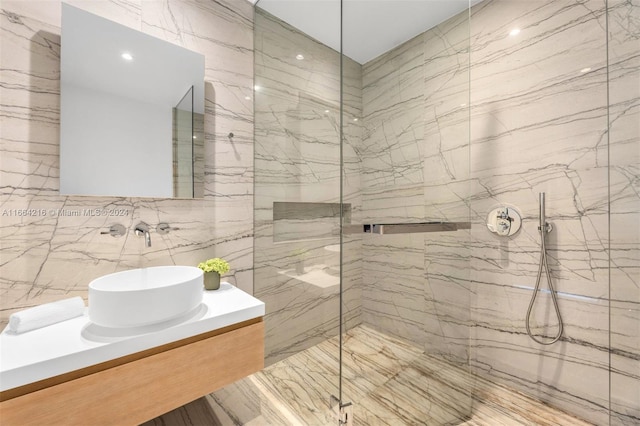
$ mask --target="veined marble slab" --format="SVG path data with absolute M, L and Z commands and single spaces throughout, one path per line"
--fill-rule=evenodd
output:
M 522 425 L 587 426 L 591 424 L 510 389 L 470 374 L 468 368 L 425 353 L 424 349 L 366 326 L 357 326 L 344 334 L 343 370 L 343 402 L 353 402 L 353 424 L 377 426 L 431 425 L 518 426 Z M 338 338 L 334 337 L 272 365 L 257 373 L 199 400 L 145 423 L 145 426 L 170 424 L 177 426 L 192 426 L 204 424 L 324 426 L 336 423 L 331 419 L 328 396 L 337 392 L 337 381 L 339 353 Z
M 4 1 L 3 0 L 0 16 L 1 48 L 4 53 L 0 58 L 0 126 L 2 130 L 0 145 L 1 208 L 3 212 L 35 208 L 45 213 L 34 216 L 0 216 L 0 236 L 2 240 L 0 286 L 0 324 L 5 323 L 12 312 L 65 297 L 80 296 L 86 299 L 88 282 L 99 276 L 126 269 L 167 264 L 195 264 L 210 257 L 224 257 L 232 266 L 227 279 L 251 294 L 253 289 L 253 8 L 250 2 L 189 0 L 150 1 L 128 0 L 70 0 L 72 5 L 203 54 L 205 58 L 205 165 L 204 199 L 191 200 L 59 196 L 59 120 L 60 0 Z M 143 220 L 155 228 L 159 222 L 167 222 L 175 229 L 165 236 L 152 232 L 152 247 L 145 250 L 141 240 L 133 235 L 133 225 Z M 122 217 L 64 215 L 59 213 L 97 209 L 121 208 L 128 212 Z M 99 234 L 116 222 L 124 225 L 129 234 L 119 239 Z
M 334 246 L 340 242 L 338 204 L 342 187 L 352 223 L 361 223 L 360 166 L 359 150 L 360 126 L 361 114 L 361 66 L 347 58 L 343 60 L 345 113 L 349 116 L 342 129 L 347 143 L 343 146 L 344 180 L 341 187 L 340 126 L 340 54 L 258 8 L 255 20 L 256 61 L 255 92 L 255 202 L 256 210 L 255 233 L 255 295 L 266 302 L 266 365 L 274 363 L 336 335 L 339 331 L 340 293 L 339 280 L 334 271 L 339 271 L 340 253 L 326 250 L 325 246 Z M 361 236 L 352 235 L 344 239 L 345 246 L 342 252 L 342 270 L 343 308 L 347 325 L 360 323 L 361 275 Z M 274 211 L 274 203 L 290 203 L 287 212 Z M 304 60 L 295 59 L 298 54 L 303 54 Z
M 470 10 L 445 22 L 363 66 L 363 217 L 392 218 L 394 222 L 441 217 L 450 220 L 471 220 L 471 232 L 426 237 L 422 262 L 411 239 L 363 239 L 363 319 L 387 331 L 425 344 L 426 351 L 460 361 L 469 357 L 474 368 L 492 378 L 596 422 L 608 422 L 607 391 L 611 379 L 613 422 L 637 422 L 640 385 L 637 368 L 640 227 L 637 166 L 640 153 L 638 61 L 638 1 L 601 2 L 492 0 L 479 3 Z M 547 220 L 554 224 L 554 231 L 546 237 L 550 265 L 566 327 L 564 340 L 555 347 L 536 347 L 524 333 L 524 318 L 537 273 L 540 244 L 537 222 L 539 192 L 547 193 Z M 486 230 L 486 213 L 503 203 L 517 207 L 523 216 L 523 229 L 511 239 L 500 239 Z M 552 332 L 557 325 L 547 292 L 541 292 L 533 312 L 534 332 Z M 620 368 L 609 377 L 609 349 L 618 354 L 610 361 Z M 578 377 L 591 377 L 597 385 L 586 386 Z

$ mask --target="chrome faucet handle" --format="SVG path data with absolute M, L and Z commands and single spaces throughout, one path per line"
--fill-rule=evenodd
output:
M 148 224 L 144 222 L 140 222 L 135 226 L 134 231 L 137 236 L 144 236 L 145 240 L 145 243 L 146 247 L 151 247 L 151 241 L 149 229 L 150 229 Z
M 126 229 L 123 225 L 119 224 L 114 224 L 110 226 L 108 231 L 103 231 L 99 233 L 102 234 L 108 234 L 115 238 L 121 237 L 122 236 L 126 233 Z
M 156 229 L 158 233 L 158 234 L 163 235 L 168 234 L 170 231 L 175 230 L 179 230 L 180 228 L 175 227 L 171 227 L 168 223 L 164 222 L 162 222 L 157 225 Z
M 505 207 L 497 209 L 497 218 L 500 219 L 511 220 L 510 216 L 509 215 L 509 211 L 507 207 Z

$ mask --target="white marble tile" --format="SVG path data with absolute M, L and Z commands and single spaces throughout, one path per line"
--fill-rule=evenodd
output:
M 638 167 L 640 163 L 640 60 L 638 56 L 640 28 L 638 24 L 640 16 L 640 3 L 636 1 L 616 1 L 609 1 L 608 29 L 609 33 L 609 122 L 610 126 L 609 149 L 611 197 L 610 216 L 611 296 L 611 347 L 612 351 L 610 384 L 611 392 L 611 425 L 630 425 L 638 422 L 640 418 L 640 315 L 640 199 L 638 188 L 640 171 Z
M 528 2 L 491 1 L 482 3 L 473 9 L 471 20 L 471 176 L 476 182 L 471 208 L 476 226 L 472 230 L 472 278 L 477 284 L 472 298 L 474 331 L 471 362 L 486 374 L 543 400 L 598 423 L 607 422 L 608 346 L 608 276 L 607 171 L 606 144 L 607 112 L 605 11 L 601 2 Z M 552 280 L 560 293 L 559 302 L 566 328 L 562 344 L 540 348 L 531 343 L 524 332 L 524 319 L 539 260 L 539 235 L 537 231 L 537 192 L 546 192 L 548 221 L 553 223 L 554 230 L 547 238 Z M 501 202 L 517 206 L 523 214 L 523 229 L 509 240 L 499 240 L 484 229 L 486 213 Z M 556 324 L 548 294 L 541 293 L 533 312 L 533 324 Z M 509 32 L 516 27 L 522 29 L 519 34 L 510 37 Z M 499 8 L 502 20 L 494 21 Z M 557 329 L 552 325 L 547 332 L 551 334 Z M 589 376 L 589 384 L 579 378 Z
M 362 70 L 363 136 L 360 151 L 363 165 L 362 170 L 363 188 L 378 188 L 422 183 L 422 146 L 420 142 L 424 133 L 424 117 L 421 108 L 424 102 L 422 65 L 423 61 L 422 37 L 418 36 L 395 49 L 364 65 Z
M 568 295 L 559 297 L 559 305 L 565 326 L 562 342 L 548 347 L 542 347 L 531 340 L 526 334 L 524 327 L 526 312 L 531 296 L 531 290 L 520 290 L 505 286 L 478 283 L 472 316 L 473 326 L 471 364 L 482 374 L 488 375 L 493 380 L 518 388 L 535 398 L 597 423 L 604 422 L 607 416 L 608 391 L 606 386 L 593 386 L 593 383 L 608 383 L 608 302 L 604 300 L 589 300 L 583 297 L 572 298 Z M 532 332 L 538 336 L 544 331 L 544 335 L 555 336 L 557 321 L 548 294 L 541 293 L 538 297 L 532 315 Z M 548 327 L 537 327 L 541 324 L 552 324 Z
M 470 356 L 472 366 L 484 375 L 598 423 L 607 423 L 607 380 L 611 385 L 611 424 L 634 424 L 639 417 L 638 341 L 639 169 L 638 1 L 609 0 L 608 28 L 603 2 L 486 0 L 471 10 L 471 52 L 466 51 L 469 21 L 463 13 L 363 66 L 345 60 L 345 197 L 352 205 L 352 221 L 404 221 L 473 219 L 473 231 L 404 239 L 398 236 L 349 236 L 343 252 L 344 307 L 349 329 L 364 321 L 422 345 L 419 350 L 459 362 Z M 272 201 L 338 202 L 340 183 L 338 143 L 339 54 L 266 15 L 259 15 L 254 91 L 252 8 L 248 2 L 179 0 L 72 1 L 76 5 L 206 55 L 206 200 L 185 201 L 58 196 L 59 1 L 3 1 L 1 47 L 13 54 L 0 57 L 2 209 L 68 209 L 115 205 L 132 209 L 121 222 L 130 230 L 137 221 L 166 222 L 181 229 L 164 236 L 154 235 L 151 251 L 131 234 L 117 240 L 99 233 L 111 224 L 110 219 L 67 217 L 2 217 L 1 322 L 13 311 L 71 295 L 86 296 L 86 284 L 94 277 L 121 269 L 166 263 L 193 264 L 206 257 L 223 256 L 233 264 L 228 279 L 250 293 L 253 289 L 255 248 L 255 294 L 267 302 L 267 363 L 292 355 L 287 365 L 274 367 L 274 382 L 245 382 L 242 390 L 196 403 L 197 417 L 213 424 L 309 424 L 325 422 L 326 393 L 335 391 L 336 345 L 322 351 L 329 360 L 308 360 L 319 353 L 311 346 L 337 334 L 338 292 L 282 274 L 300 261 L 292 253 L 301 247 L 310 253 L 310 266 L 336 264 L 323 250 L 336 239 L 281 246 L 273 245 Z M 566 326 L 565 338 L 558 346 L 540 349 L 525 337 L 523 321 L 538 263 L 537 192 L 547 191 L 547 215 L 556 228 L 548 237 L 550 264 Z M 533 408 L 522 398 L 509 399 L 494 386 L 477 405 L 469 424 L 580 424 Z M 425 369 L 416 364 L 378 393 L 375 407 L 358 414 L 368 424 L 402 424 L 401 414 L 419 420 L 423 407 L 404 407 Z M 398 374 L 407 360 L 398 351 L 376 348 L 373 353 L 389 355 L 386 373 L 366 371 L 367 357 L 354 356 L 355 366 L 345 364 L 347 392 L 359 400 L 386 383 L 385 374 Z M 510 240 L 499 240 L 484 228 L 485 213 L 502 202 L 516 205 L 524 215 L 523 230 Z M 542 294 L 534 313 L 538 321 L 554 321 L 547 294 Z M 244 394 L 261 395 L 257 405 L 239 401 Z M 310 395 L 286 405 L 306 384 Z M 291 52 L 304 45 L 306 61 L 297 61 Z M 612 344 L 611 377 L 607 373 L 609 336 Z M 302 368 L 292 360 L 301 351 L 305 352 Z M 241 415 L 233 414 L 228 405 L 243 407 Z M 507 35 L 515 26 L 522 30 L 516 37 Z M 605 29 L 609 30 L 608 71 Z M 253 142 L 254 99 L 257 124 Z M 495 405 L 507 399 L 510 410 Z M 171 423 L 191 412 L 187 407 Z M 296 374 L 288 383 L 287 368 Z M 610 105 L 607 112 L 607 74 Z
M 256 35 L 255 118 L 256 122 L 255 153 L 256 222 L 255 227 L 255 294 L 267 304 L 266 327 L 266 361 L 268 365 L 306 349 L 338 333 L 339 299 L 339 286 L 335 285 L 339 263 L 338 253 L 329 252 L 324 247 L 340 245 L 337 214 L 313 218 L 306 216 L 274 219 L 273 202 L 339 203 L 340 193 L 340 134 L 339 130 L 340 66 L 338 53 L 310 38 L 289 25 L 258 9 L 255 24 Z M 343 255 L 343 307 L 347 325 L 354 326 L 360 322 L 361 267 L 359 239 L 348 239 Z M 344 128 L 350 144 L 345 147 L 345 193 L 351 206 L 351 221 L 357 221 L 360 210 L 358 139 L 360 135 L 357 122 L 353 122 Z M 359 118 L 360 104 L 360 65 L 345 58 L 345 74 L 350 83 L 345 88 L 346 109 Z M 296 60 L 297 53 L 304 54 L 304 60 Z
M 632 2 L 610 3 L 610 17 L 618 26 L 611 26 L 609 74 L 612 82 L 611 137 L 607 141 L 606 16 L 602 2 L 485 1 L 473 8 L 471 19 L 471 53 L 465 50 L 468 26 L 465 13 L 424 34 L 424 71 L 410 66 L 421 42 L 415 39 L 363 67 L 363 217 L 394 221 L 439 218 L 462 220 L 471 212 L 473 228 L 466 238 L 427 238 L 425 248 L 425 330 L 434 352 L 464 357 L 466 340 L 471 334 L 472 362 L 479 361 L 502 379 L 545 400 L 553 388 L 568 395 L 557 402 L 565 409 L 605 421 L 606 394 L 583 392 L 583 385 L 572 379 L 573 372 L 586 371 L 606 389 L 606 352 L 608 348 L 608 296 L 617 290 L 620 299 L 636 299 L 637 245 L 637 159 L 637 74 L 633 73 L 637 49 Z M 537 271 L 540 244 L 537 230 L 538 192 L 547 192 L 547 214 L 555 229 L 547 238 L 552 278 L 561 295 L 560 302 L 566 325 L 567 353 L 559 357 L 565 370 L 554 379 L 546 370 L 521 371 L 514 360 L 520 348 L 492 349 L 512 338 L 520 345 L 530 345 L 523 336 L 524 317 Z M 523 230 L 508 240 L 500 240 L 485 229 L 486 213 L 503 202 L 517 206 L 523 215 Z M 377 278 L 368 278 L 365 260 L 363 303 L 364 321 L 383 326 L 402 317 L 366 316 L 371 302 L 366 293 L 383 292 L 382 286 L 368 287 Z M 626 350 L 635 346 L 636 323 L 614 313 L 621 333 L 613 341 Z M 424 128 L 424 146 L 410 154 L 400 142 L 409 129 Z M 416 74 L 424 75 L 423 104 L 410 105 L 410 97 L 402 98 L 413 87 Z M 422 171 L 423 195 L 398 180 Z M 533 315 L 552 322 L 547 298 L 541 296 Z M 555 359 L 556 348 L 529 356 L 526 365 Z M 402 263 L 403 251 L 376 241 L 392 262 Z M 608 235 L 608 178 L 612 187 L 612 233 Z M 609 240 L 617 267 L 609 283 Z M 413 163 L 408 167 L 393 153 L 403 150 Z M 410 119 L 417 110 L 424 111 L 420 122 Z M 621 400 L 635 391 L 619 389 Z M 607 142 L 613 166 L 608 169 Z M 516 27 L 522 31 L 515 37 L 508 34 Z M 406 71 L 399 80 L 394 71 Z M 468 252 L 458 250 L 459 245 L 467 246 Z M 370 250 L 365 239 L 365 255 Z M 634 303 L 625 307 L 636 311 Z
M 0 230 L 3 239 L 1 292 L 2 306 L 1 323 L 14 311 L 72 295 L 87 297 L 86 287 L 92 278 L 123 269 L 163 264 L 194 265 L 208 257 L 226 257 L 233 268 L 225 278 L 248 292 L 253 292 L 253 211 L 252 207 L 253 165 L 253 121 L 252 102 L 243 98 L 253 90 L 252 7 L 247 3 L 230 8 L 228 4 L 193 1 L 179 3 L 178 21 L 162 21 L 156 12 L 175 4 L 158 1 L 72 1 L 71 4 L 130 27 L 167 38 L 177 27 L 185 33 L 184 45 L 205 54 L 207 79 L 214 82 L 224 82 L 208 93 L 205 122 L 207 161 L 216 163 L 208 164 L 204 200 L 174 200 L 62 196 L 58 195 L 60 0 L 42 2 L 4 1 L 0 24 L 2 49 L 13 54 L 0 57 L 3 103 L 0 115 L 2 129 L 1 168 L 3 187 L 2 209 L 42 208 L 45 213 L 30 217 L 1 217 Z M 133 235 L 132 228 L 141 219 L 154 227 L 160 222 L 167 222 L 177 229 L 164 236 L 152 232 L 152 248 L 144 249 L 141 239 Z M 110 206 L 127 208 L 127 215 L 118 218 L 56 215 L 49 212 L 61 210 L 73 212 Z M 114 223 L 123 223 L 129 234 L 119 239 L 99 234 Z M 238 136 L 231 142 L 226 136 L 230 130 Z
M 134 29 L 140 30 L 141 24 L 140 12 L 142 4 L 142 0 L 66 0 L 65 3 L 78 8 L 114 21 Z M 7 12 L 12 11 L 16 11 L 18 15 L 44 23 L 48 23 L 60 28 L 61 16 L 61 2 L 57 0 L 32 0 L 28 1 L 14 0 L 5 0 L 3 3 L 3 9 Z
M 409 185 L 381 187 L 374 186 L 370 188 L 366 188 L 362 190 L 363 223 L 391 223 L 420 222 L 425 221 L 424 190 L 422 184 L 413 184 Z
M 363 259 L 363 284 L 362 297 L 363 321 L 391 334 L 420 344 L 425 341 L 423 326 L 425 301 L 424 288 L 424 236 L 420 234 L 413 235 L 368 235 L 363 238 L 363 251 L 368 254 Z
M 472 296 L 470 284 L 469 254 L 470 250 L 466 248 L 467 233 L 462 231 L 438 234 L 440 233 L 429 234 L 425 239 L 425 268 L 426 274 L 424 324 L 426 336 L 424 347 L 426 353 L 460 363 L 466 363 L 469 359 L 471 321 L 469 308 Z

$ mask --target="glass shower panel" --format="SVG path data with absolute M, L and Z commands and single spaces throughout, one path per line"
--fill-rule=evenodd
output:
M 343 3 L 343 199 L 352 205 L 351 223 L 372 224 L 405 224 L 431 222 L 469 222 L 470 161 L 469 154 L 469 3 L 465 1 L 436 2 L 424 0 L 409 2 L 384 1 Z M 349 303 L 348 290 L 361 299 L 359 317 L 345 318 L 342 375 L 343 400 L 353 402 L 355 422 L 361 424 L 457 424 L 470 416 L 472 377 L 469 373 L 470 301 L 469 230 L 392 234 L 344 234 L 343 265 L 344 302 Z
M 610 250 L 610 426 L 637 424 L 640 420 L 640 321 L 640 193 L 638 189 L 640 157 L 640 55 L 640 1 L 608 0 L 608 7 L 609 126 Z
M 607 67 L 606 2 L 562 0 L 496 0 L 482 2 L 471 9 L 471 174 L 476 186 L 470 198 L 476 227 L 472 227 L 472 321 L 475 325 L 470 363 L 479 380 L 488 380 L 519 391 L 531 398 L 595 424 L 607 424 L 609 400 L 609 275 L 607 245 L 609 239 L 608 220 Z M 539 193 L 545 193 L 547 221 L 554 227 L 546 236 L 547 261 L 564 326 L 561 341 L 543 346 L 528 336 L 525 323 L 539 268 L 541 244 L 539 225 Z M 539 340 L 550 342 L 560 328 L 547 280 L 544 276 L 531 313 L 531 332 Z M 521 230 L 511 237 L 501 238 L 489 233 L 482 223 L 492 209 L 502 204 L 518 210 L 523 217 Z
M 255 200 L 254 295 L 266 303 L 265 374 L 278 384 L 273 391 L 289 404 L 289 410 L 300 424 L 331 424 L 329 405 L 330 396 L 339 394 L 339 316 L 340 284 L 340 65 L 339 42 L 340 2 L 323 0 L 299 2 L 276 0 L 262 0 L 257 3 L 254 25 L 255 51 Z M 316 40 L 318 28 L 327 31 L 338 43 Z

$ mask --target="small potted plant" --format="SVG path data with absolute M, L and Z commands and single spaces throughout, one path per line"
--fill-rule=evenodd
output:
M 230 267 L 229 263 L 223 259 L 219 258 L 212 258 L 198 264 L 198 268 L 204 271 L 204 285 L 206 290 L 215 290 L 219 289 L 220 285 L 220 279 L 221 275 L 229 271 Z

